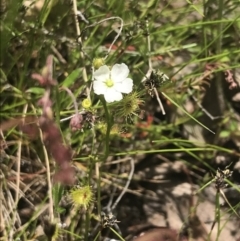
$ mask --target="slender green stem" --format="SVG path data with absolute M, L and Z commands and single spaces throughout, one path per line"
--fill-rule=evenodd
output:
M 170 137 L 169 139 L 155 140 L 152 141 L 152 143 L 156 143 L 160 144 L 162 143 L 164 144 L 169 142 L 173 143 L 173 142 L 177 143 L 181 143 L 182 146 L 184 144 L 182 143 L 187 143 L 193 145 L 193 144 L 199 146 L 203 148 L 212 148 L 216 150 L 228 153 L 232 155 L 236 155 L 236 156 L 240 157 L 240 153 L 237 153 L 236 151 L 219 146 L 210 144 L 207 144 L 202 142 L 194 141 L 184 140 L 176 138 L 171 139 Z M 183 146 L 181 147 L 187 148 L 187 146 Z M 163 136 L 162 138 L 164 138 Z
M 99 167 L 99 163 L 96 163 L 96 168 L 97 178 L 98 176 L 97 181 L 97 203 L 98 215 L 101 216 L 101 172 Z
M 143 154 L 152 153 L 162 153 L 179 152 L 185 152 L 189 151 L 194 152 L 204 151 L 205 152 L 209 151 L 213 151 L 217 150 L 214 148 L 205 147 L 201 148 L 188 148 L 178 149 L 180 148 L 172 149 L 162 149 L 154 150 L 156 149 L 150 150 L 139 150 L 124 152 L 120 152 L 115 154 L 116 156 L 120 156 L 128 154 L 129 155 Z
M 99 231 L 93 241 L 96 241 L 98 238 L 100 234 L 100 231 Z
M 45 3 L 44 4 L 40 13 L 39 17 L 38 21 L 39 19 L 38 23 L 40 26 L 44 26 L 45 23 L 51 10 L 51 6 L 52 4 L 51 0 L 47 0 L 43 2 Z
M 122 237 L 121 236 L 121 235 L 117 233 L 114 229 L 110 227 L 110 229 L 120 240 L 124 241 L 126 240 Z
M 86 213 L 85 228 L 85 235 L 84 240 L 87 241 L 88 241 L 89 232 L 90 220 L 90 215 L 89 211 L 90 213 L 89 209 Z
M 223 23 L 221 22 L 222 18 L 223 4 L 223 0 L 219 0 L 218 3 L 218 19 L 221 21 L 217 24 L 218 30 L 218 36 L 216 46 L 217 44 L 217 53 L 220 54 L 222 50 L 222 44 L 223 28 Z
M 103 105 L 105 113 L 107 124 L 107 128 L 105 142 L 105 149 L 104 153 L 103 162 L 105 162 L 109 154 L 109 148 L 110 136 L 110 132 L 112 125 L 112 120 L 109 114 L 109 113 L 105 99 L 102 97 L 101 96 L 101 101 Z
M 66 230 L 68 229 L 63 229 L 63 232 L 66 233 L 67 233 L 74 237 L 78 238 L 78 241 L 80 239 L 81 241 L 82 238 L 83 237 L 76 234 L 73 232 Z
M 103 105 L 105 113 L 107 125 L 107 129 L 106 133 L 105 144 L 104 157 L 102 158 L 102 162 L 105 162 L 106 160 L 109 155 L 109 148 L 110 136 L 110 132 L 112 125 L 112 121 L 110 116 L 109 113 L 105 99 L 102 96 L 100 99 Z M 97 175 L 98 177 L 97 186 L 98 192 L 97 190 L 98 200 L 98 213 L 100 216 L 101 212 L 101 201 L 100 203 L 101 197 L 101 171 L 99 167 L 99 163 L 97 163 L 98 166 L 95 167 L 98 168 L 97 173 L 98 173 Z
M 213 131 L 206 126 L 200 122 L 190 114 L 183 108 L 177 104 L 174 100 L 164 93 L 162 91 L 162 95 L 170 101 L 176 106 L 182 110 L 185 114 L 196 122 L 204 128 L 206 129 L 213 134 L 215 134 Z
M 193 193 L 196 194 L 200 192 L 208 186 L 213 182 L 214 182 L 214 179 L 211 180 L 207 183 L 201 187 L 196 191 Z
M 217 78 L 216 89 L 218 98 L 220 113 L 223 114 L 226 106 L 224 99 L 223 83 L 222 74 L 220 71 L 216 76 Z M 221 21 L 220 21 L 217 26 L 217 32 L 219 37 L 217 39 L 216 45 L 217 51 L 216 49 L 217 54 L 221 54 L 222 50 L 222 43 L 223 29 L 223 25 Z M 219 0 L 218 3 L 218 19 L 221 20 L 223 16 L 222 17 L 223 5 L 223 0 Z
M 217 237 L 216 241 L 220 240 L 219 239 L 220 231 L 221 227 L 220 229 L 220 208 L 219 195 L 219 191 L 217 191 L 216 196 L 216 208 L 215 215 L 215 219 L 217 222 L 217 227 L 218 225 L 217 230 L 218 230 Z
M 223 191 L 221 189 L 219 190 L 226 203 L 228 204 L 230 208 L 237 217 L 240 218 L 240 217 L 236 211 L 232 206 L 226 197 Z
M 207 33 L 205 24 L 203 24 L 202 23 L 203 38 L 203 45 L 204 53 L 204 57 L 207 57 L 208 56 L 208 52 L 206 47 L 207 45 Z M 206 21 L 206 15 L 207 11 L 206 10 L 206 6 L 207 4 L 205 0 L 203 1 L 204 11 L 203 13 L 204 15 L 202 22 L 203 23 Z

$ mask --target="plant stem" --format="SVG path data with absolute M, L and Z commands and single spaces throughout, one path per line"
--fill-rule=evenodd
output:
M 17 210 L 17 206 L 20 198 L 20 181 L 21 163 L 22 145 L 22 136 L 23 134 L 21 130 L 20 132 L 20 137 L 18 143 L 16 167 L 17 167 L 16 176 L 16 191 L 13 210 L 12 219 L 13 228 L 16 222 L 18 214 Z M 25 118 L 27 111 L 28 107 L 27 103 L 24 107 L 22 115 L 23 121 L 23 125 L 25 122 Z M 10 229 L 9 238 L 10 241 L 13 240 L 14 230 L 14 228 Z
M 127 182 L 121 193 L 117 199 L 116 200 L 111 209 L 114 210 L 123 196 L 125 192 L 126 192 L 128 188 L 130 183 L 133 176 L 134 170 L 134 159 L 130 157 L 129 158 L 131 166 L 131 168 L 130 173 L 129 173 Z
M 81 36 L 81 32 L 79 24 L 77 15 L 78 13 L 77 4 L 77 0 L 73 0 L 73 8 L 75 24 L 77 33 L 77 40 L 80 44 L 82 49 L 82 46 L 83 42 Z M 87 67 L 83 67 L 82 70 L 83 70 L 82 74 L 85 84 L 88 80 L 87 73 L 86 68 Z M 80 54 L 82 60 L 86 59 L 85 58 L 83 51 L 81 51 Z
M 100 234 L 100 231 L 99 231 L 93 241 L 96 241 L 98 238 Z
M 121 241 L 125 241 L 125 239 L 118 234 L 114 229 L 110 227 L 110 229 Z
M 223 86 L 223 82 L 222 73 L 220 72 L 216 74 L 217 80 L 216 89 L 218 98 L 220 113 L 223 114 L 226 106 L 225 104 L 224 97 Z M 220 37 L 218 37 L 216 45 L 217 45 L 217 54 L 221 54 L 222 50 L 222 43 L 223 29 L 223 25 L 221 21 L 222 17 L 223 5 L 223 0 L 219 0 L 218 3 L 218 18 L 220 21 L 217 26 L 218 30 L 217 29 L 218 35 Z
M 104 156 L 102 159 L 102 163 L 106 161 L 108 157 L 109 153 L 109 142 L 110 132 L 112 124 L 111 117 L 110 117 L 106 102 L 104 98 L 102 96 L 100 99 L 103 105 L 105 113 L 107 124 L 107 128 L 105 142 L 105 147 Z M 97 185 L 98 193 L 97 191 L 98 199 L 98 214 L 101 215 L 101 176 L 100 163 L 96 163 L 96 171 L 97 180 Z
M 216 241 L 217 241 L 219 240 L 220 230 L 221 229 L 220 224 L 220 208 L 219 195 L 219 191 L 217 191 L 216 196 L 216 206 L 215 219 L 217 222 L 217 227 L 218 225 L 217 230 L 218 230 L 217 234 L 217 238 Z
M 105 153 L 103 158 L 103 162 L 105 162 L 109 154 L 109 146 L 110 132 L 112 125 L 112 121 L 108 111 L 107 105 L 105 100 L 102 96 L 101 98 L 101 101 L 103 105 L 105 113 L 107 124 L 107 128 L 105 142 L 105 149 L 104 153 Z

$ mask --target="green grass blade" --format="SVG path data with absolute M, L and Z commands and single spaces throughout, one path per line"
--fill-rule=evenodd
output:
M 173 103 L 176 107 L 180 108 L 184 113 L 196 122 L 204 128 L 211 132 L 211 133 L 215 134 L 215 132 L 214 132 L 210 129 L 200 122 L 186 111 L 185 109 L 180 106 L 171 98 L 167 95 L 165 93 L 161 92 L 163 96 Z

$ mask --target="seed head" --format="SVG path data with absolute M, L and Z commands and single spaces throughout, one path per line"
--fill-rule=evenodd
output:
M 104 65 L 105 63 L 104 59 L 102 58 L 95 58 L 93 61 L 93 66 L 96 70 L 97 69 Z
M 140 106 L 145 102 L 141 99 L 140 94 L 140 93 L 136 91 L 134 91 L 129 94 L 124 96 L 124 97 L 121 102 L 119 102 L 116 113 L 116 116 L 120 117 L 124 117 L 127 119 L 132 119 L 133 115 L 138 116 L 138 115 L 140 112 Z
M 150 77 L 145 81 L 145 86 L 148 91 L 148 92 L 152 98 L 154 95 L 154 88 L 158 88 L 162 86 L 169 81 L 169 77 L 162 72 L 154 70 L 151 73 Z

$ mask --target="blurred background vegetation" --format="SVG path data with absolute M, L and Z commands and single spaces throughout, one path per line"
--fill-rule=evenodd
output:
M 147 223 L 151 226 L 163 225 L 168 228 L 177 229 L 180 234 L 179 240 L 237 240 L 240 236 L 239 232 L 240 180 L 240 6 L 239 0 L 165 1 L 156 0 L 142 1 L 130 0 L 126 1 L 108 0 L 104 1 L 70 0 L 2 0 L 0 7 L 1 34 L 0 123 L 1 136 L 0 177 L 0 240 L 106 240 L 111 238 L 130 240 L 141 232 L 135 227 Z M 82 101 L 86 96 L 92 80 L 92 63 L 95 58 L 104 58 L 108 53 L 106 64 L 124 63 L 129 67 L 136 91 L 140 93 L 144 102 L 136 116 L 131 117 L 131 121 L 115 119 L 118 130 L 107 140 L 103 126 L 107 123 L 103 107 L 94 96 L 92 110 L 96 119 L 94 127 L 74 132 L 69 127 L 69 119 L 75 112 L 72 100 L 60 87 L 68 87 L 76 98 L 79 110 L 82 110 Z M 72 150 L 72 159 L 78 186 L 49 183 L 46 175 L 53 174 L 57 168 L 49 152 L 50 170 L 45 162 L 46 154 L 41 137 L 31 139 L 32 129 L 25 136 L 21 117 L 29 117 L 26 124 L 33 124 L 42 114 L 42 110 L 37 102 L 47 90 L 31 77 L 33 73 L 42 73 L 48 55 L 53 55 L 53 77 L 59 83 L 52 88 L 51 97 L 54 122 L 60 132 L 63 143 Z M 182 204 L 189 209 L 183 220 L 176 225 L 172 220 L 164 225 L 151 220 L 155 213 L 163 213 L 169 221 L 167 204 L 175 187 L 185 183 L 189 184 L 179 195 L 184 196 L 186 190 L 187 199 L 191 204 Z M 149 69 L 149 59 L 154 69 L 166 74 L 170 80 L 158 89 L 159 95 L 167 115 L 162 114 L 156 97 L 151 97 L 141 82 Z M 210 224 L 197 234 L 193 219 L 197 219 L 203 227 L 205 221 L 195 212 L 202 201 L 208 201 L 213 204 L 213 209 L 207 210 L 213 215 Z M 77 189 L 86 191 L 91 197 L 81 208 L 74 204 L 74 196 L 68 195 Z M 221 177 L 229 184 L 225 192 L 220 211 L 220 203 L 219 188 L 212 182 Z M 81 33 L 78 37 L 73 6 L 76 1 L 78 11 L 77 18 Z M 121 25 L 120 17 L 123 22 L 123 29 L 108 55 L 109 47 L 119 32 Z M 113 211 L 111 208 L 123 189 L 125 194 Z M 208 185 L 214 188 L 211 192 L 198 197 Z M 150 213 L 142 207 L 157 203 Z M 53 207 L 53 218 L 49 218 L 49 206 Z M 217 169 L 233 171 L 232 175 L 225 176 L 225 172 Z M 109 144 L 109 152 L 106 156 L 103 150 Z M 108 231 L 117 225 L 116 233 Z M 232 227 L 231 232 L 226 228 L 228 222 Z M 52 204 L 49 200 L 49 193 L 53 197 Z M 131 176 L 131 186 L 126 185 Z M 148 36 L 150 40 L 151 50 L 148 45 Z M 114 218 L 107 213 L 114 212 Z M 106 213 L 101 216 L 101 209 Z M 195 202 L 194 196 L 200 199 Z M 158 194 L 159 190 L 165 194 Z M 214 229 L 218 230 L 212 235 Z M 203 124 L 196 122 L 194 118 Z

